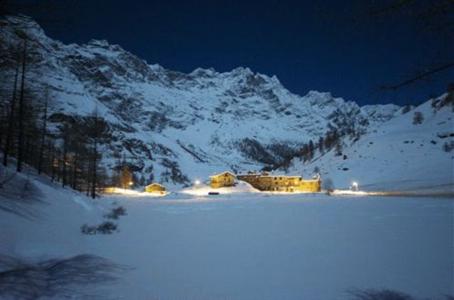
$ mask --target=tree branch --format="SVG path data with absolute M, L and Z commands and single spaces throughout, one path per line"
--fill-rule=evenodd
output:
M 384 15 L 394 11 L 399 10 L 404 7 L 411 4 L 415 1 L 413 0 L 399 0 L 397 1 L 396 1 L 390 5 L 378 9 L 372 10 L 370 11 L 370 15 L 375 16 Z
M 454 67 L 454 61 L 452 61 L 428 70 L 420 73 L 413 77 L 396 84 L 392 85 L 386 85 L 379 87 L 383 90 L 396 90 L 402 87 L 409 85 L 438 73 Z

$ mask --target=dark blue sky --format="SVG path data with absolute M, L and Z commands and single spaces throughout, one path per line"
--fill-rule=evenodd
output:
M 454 52 L 454 43 L 442 34 L 423 30 L 421 24 L 411 15 L 399 12 L 379 17 L 371 17 L 370 10 L 374 7 L 369 1 L 203 1 L 182 0 L 178 1 L 61 0 L 52 2 L 54 7 L 41 16 L 33 12 L 49 35 L 66 43 L 85 43 L 92 38 L 103 39 L 121 46 L 151 63 L 158 63 L 167 68 L 187 72 L 199 67 L 213 67 L 219 71 L 227 71 L 239 66 L 246 66 L 257 72 L 277 76 L 286 87 L 293 92 L 303 95 L 309 90 L 331 91 L 334 95 L 363 104 L 394 102 L 398 104 L 417 103 L 444 92 L 449 81 L 454 81 L 454 71 L 446 71 L 425 81 L 391 92 L 384 92 L 379 89 L 380 85 L 397 83 L 415 74 L 418 70 L 434 63 L 447 61 Z M 54 18 L 66 21 L 62 23 L 47 21 Z

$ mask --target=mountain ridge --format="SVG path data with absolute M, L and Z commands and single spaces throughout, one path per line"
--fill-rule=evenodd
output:
M 401 114 L 404 108 L 393 104 L 360 106 L 355 102 L 332 96 L 329 92 L 309 91 L 304 97 L 293 93 L 284 87 L 277 77 L 256 73 L 246 67 L 239 67 L 227 72 L 218 72 L 211 68 L 197 68 L 189 73 L 168 70 L 157 64 L 150 64 L 127 51 L 118 45 L 112 45 L 104 40 L 92 40 L 85 44 L 64 44 L 49 38 L 37 23 L 26 17 L 7 17 L 2 20 L 2 45 L 0 52 L 5 53 L 9 47 L 20 47 L 20 31 L 28 36 L 37 62 L 30 66 L 28 76 L 33 79 L 32 87 L 47 86 L 52 95 L 51 113 L 80 116 L 89 115 L 96 110 L 110 125 L 114 133 L 114 141 L 105 147 L 106 153 L 117 153 L 103 158 L 104 165 L 109 169 L 114 168 L 119 155 L 125 154 L 138 172 L 150 179 L 170 184 L 189 184 L 190 178 L 198 177 L 205 178 L 208 174 L 225 169 L 244 171 L 279 163 L 290 155 L 296 155 L 303 145 L 311 141 L 315 142 L 334 129 L 349 139 L 357 138 Z M 13 68 L 2 69 L 5 78 L 12 78 Z

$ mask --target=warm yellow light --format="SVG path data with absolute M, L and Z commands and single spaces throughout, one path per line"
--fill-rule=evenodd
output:
M 133 185 L 133 182 L 131 181 L 127 184 L 132 185 Z

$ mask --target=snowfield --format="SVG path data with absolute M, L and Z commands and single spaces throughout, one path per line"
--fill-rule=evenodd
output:
M 197 69 L 187 74 L 151 65 L 116 45 L 94 40 L 84 45 L 66 45 L 48 37 L 37 23 L 26 17 L 20 16 L 1 19 L 0 54 L 6 55 L 16 46 L 22 47 L 22 29 L 38 63 L 27 64 L 27 89 L 49 89 L 49 132 L 57 134 L 57 127 L 72 120 L 79 122 L 96 111 L 107 123 L 112 133 L 110 140 L 96 148 L 104 154 L 99 163 L 107 175 L 113 175 L 113 170 L 127 165 L 139 182 L 164 184 L 169 192 L 165 195 L 150 195 L 139 191 L 118 189 L 95 200 L 38 176 L 31 170 L 18 174 L 0 167 L 0 299 L 211 299 L 323 299 L 354 299 L 352 291 L 388 289 L 408 293 L 418 299 L 441 299 L 454 294 L 454 98 L 452 91 L 414 107 L 400 107 L 392 104 L 361 106 L 326 92 L 310 91 L 303 97 L 288 91 L 276 77 L 257 73 L 241 66 L 226 73 L 208 69 Z M 211 175 L 228 170 L 242 173 L 280 166 L 273 173 L 309 177 L 319 172 L 327 190 L 338 189 L 333 195 L 315 194 L 263 193 L 242 182 L 234 188 L 219 188 L 220 195 L 211 195 L 205 180 Z M 16 61 L 12 59 L 2 70 L 0 89 L 7 91 L 13 86 Z M 310 141 L 316 145 L 311 158 L 304 159 L 301 150 Z M 353 181 L 359 182 L 361 192 L 346 191 Z M 377 196 L 384 193 L 408 194 L 413 197 Z M 335 132 L 336 144 L 326 143 Z M 187 188 L 197 180 L 202 184 Z M 59 145 L 62 140 L 51 140 Z
M 282 196 L 254 195 L 239 199 L 234 196 L 212 199 L 187 199 L 150 202 L 146 198 L 139 202 L 131 202 L 123 198 L 120 203 L 127 207 L 129 214 L 121 224 L 122 232 L 103 242 L 95 252 L 129 265 L 136 266 L 136 270 L 127 275 L 129 288 L 125 291 L 124 286 L 118 291 L 139 299 L 150 295 L 160 299 L 348 299 L 347 290 L 357 288 L 388 288 L 403 291 L 423 297 L 432 297 L 452 293 L 452 201 L 444 199 L 344 198 L 332 198 L 324 196 Z
M 357 289 L 384 288 L 405 292 L 419 298 L 441 299 L 443 295 L 453 295 L 453 218 L 454 200 L 447 198 L 408 197 L 330 196 L 322 194 L 307 194 L 283 195 L 243 192 L 224 194 L 215 196 L 172 193 L 164 197 L 152 197 L 139 193 L 110 195 L 94 201 L 81 195 L 31 176 L 32 185 L 40 192 L 43 203 L 36 203 L 32 207 L 38 217 L 30 220 L 0 209 L 0 253 L 30 261 L 84 254 L 98 255 L 122 266 L 116 273 L 118 280 L 110 284 L 78 287 L 77 291 L 91 291 L 97 294 L 97 299 L 353 299 L 349 291 Z M 112 234 L 82 235 L 79 228 L 83 224 L 94 224 L 103 220 L 103 215 L 118 205 L 126 208 L 127 215 L 114 220 L 120 230 Z M 0 193 L 0 200 L 4 200 L 5 195 Z M 61 299 L 57 294 L 51 299 Z M 78 300 L 76 291 L 72 296 Z
M 353 181 L 357 181 L 362 189 L 370 191 L 397 191 L 427 193 L 454 193 L 454 156 L 452 151 L 443 151 L 443 144 L 454 144 L 454 111 L 452 106 L 446 106 L 439 108 L 433 106 L 433 102 L 445 99 L 446 94 L 432 101 L 428 101 L 418 106 L 412 111 L 389 120 L 354 142 L 343 148 L 342 155 L 336 155 L 334 150 L 314 158 L 311 162 L 302 163 L 300 159 L 295 159 L 289 173 L 296 173 L 303 169 L 303 174 L 309 174 L 318 167 L 323 180 L 331 179 L 335 188 L 346 189 Z M 421 124 L 413 124 L 414 112 L 420 113 L 425 117 Z

